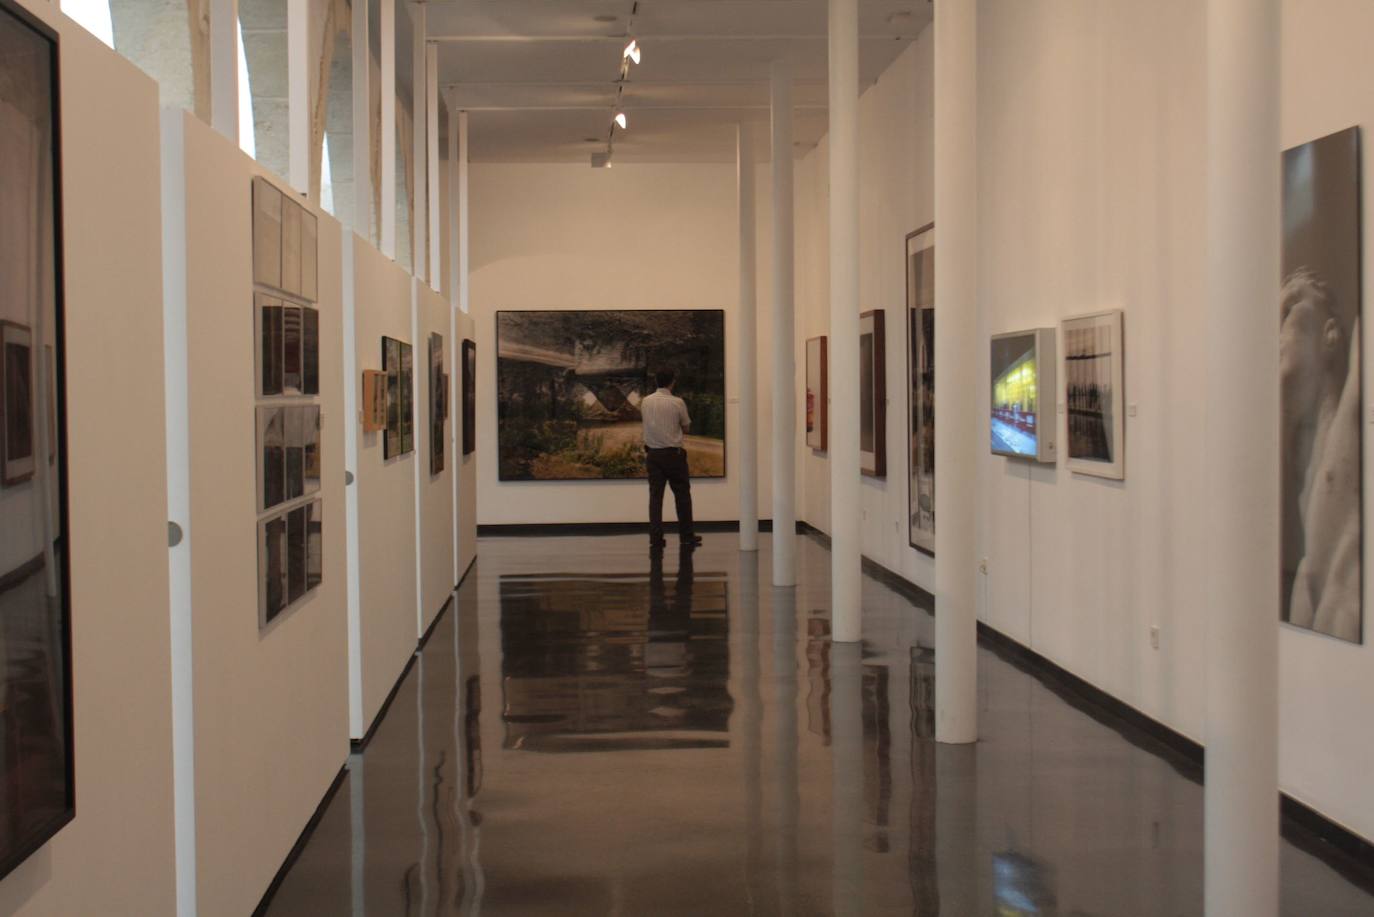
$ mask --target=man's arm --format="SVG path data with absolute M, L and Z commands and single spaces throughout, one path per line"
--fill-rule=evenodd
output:
M 691 420 L 685 401 L 680 400 L 681 414 L 680 420 L 681 428 L 684 434 L 690 432 Z

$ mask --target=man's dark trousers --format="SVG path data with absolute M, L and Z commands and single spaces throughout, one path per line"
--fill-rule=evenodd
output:
M 692 502 L 690 490 L 690 478 L 686 451 L 679 448 L 647 449 L 646 458 L 650 492 L 649 520 L 651 541 L 658 542 L 664 539 L 662 508 L 665 486 L 671 486 L 674 495 L 679 523 L 679 538 L 687 542 L 694 537 Z

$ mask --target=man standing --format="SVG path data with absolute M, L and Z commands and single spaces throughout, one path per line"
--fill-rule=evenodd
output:
M 684 401 L 674 395 L 675 372 L 664 369 L 656 373 L 657 391 L 644 398 L 640 405 L 650 492 L 649 518 L 651 548 L 662 548 L 665 544 L 662 517 L 662 507 L 665 485 L 672 487 L 679 523 L 680 542 L 686 549 L 700 545 L 702 540 L 694 534 L 689 472 L 686 451 L 683 447 L 684 434 L 690 427 L 690 417 Z

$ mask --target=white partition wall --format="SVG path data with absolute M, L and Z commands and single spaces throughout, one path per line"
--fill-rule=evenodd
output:
M 456 509 L 458 522 L 457 571 L 459 581 L 467 575 L 477 555 L 478 481 L 477 457 L 480 450 L 467 455 L 462 455 L 463 419 L 461 373 L 461 351 L 459 348 L 454 364 L 453 377 L 455 384 L 451 421 L 457 434 L 453 460 L 459 463 L 458 502 Z M 476 339 L 475 322 L 471 315 L 460 312 L 456 316 L 456 344 L 460 347 L 463 339 Z M 481 386 L 480 351 L 477 396 L 480 404 L 483 393 Z
M 342 375 L 341 230 L 335 219 L 317 211 L 319 348 L 321 432 L 322 582 L 262 630 L 259 625 L 258 470 L 255 400 L 259 345 L 254 320 L 252 186 L 259 169 L 236 145 L 187 112 L 169 112 L 164 119 L 164 150 L 183 152 L 181 199 L 167 198 L 164 206 L 184 219 L 184 248 L 164 252 L 170 268 L 184 271 L 185 301 L 168 303 L 169 314 L 184 312 L 189 450 L 192 662 L 194 687 L 196 883 L 199 916 L 251 912 L 340 768 L 347 749 L 346 621 Z
M 415 476 L 420 465 L 418 452 L 384 459 L 383 432 L 360 433 L 356 474 L 359 551 L 359 655 L 361 666 L 361 716 L 354 718 L 364 732 L 370 727 L 416 647 L 419 600 L 417 593 Z M 369 244 L 354 235 L 355 335 L 357 377 L 346 384 L 360 386 L 363 370 L 382 370 L 382 336 L 411 343 L 417 356 L 422 350 L 412 338 L 410 274 Z
M 415 379 L 416 433 L 415 474 L 419 496 L 417 556 L 419 567 L 421 637 L 434 622 L 453 589 L 454 526 L 453 479 L 455 464 L 450 436 L 452 417 L 443 425 L 443 468 L 436 475 L 433 470 L 431 451 L 432 437 L 431 432 L 430 339 L 432 334 L 440 335 L 445 374 L 452 374 L 454 369 L 450 333 L 450 308 L 447 300 L 424 282 L 415 282 L 417 327 Z
M 131 914 L 171 914 L 175 911 L 166 453 L 164 394 L 158 86 L 141 71 L 40 0 L 22 1 L 60 34 L 63 230 L 68 447 L 74 745 L 77 804 L 75 820 L 0 882 L 0 912 L 23 916 L 109 913 L 113 902 Z
M 499 482 L 495 385 L 495 312 L 507 309 L 721 309 L 725 310 L 726 421 L 726 477 L 693 479 L 694 510 L 697 520 L 738 520 L 741 482 L 738 329 L 738 225 L 735 166 L 729 163 L 617 164 L 612 170 L 590 169 L 584 164 L 476 164 L 472 168 L 472 306 L 478 346 L 478 389 L 479 521 L 483 524 L 560 523 L 647 521 L 647 489 L 643 480 Z M 771 400 L 767 385 L 758 387 L 758 500 L 765 519 L 771 509 Z M 771 322 L 760 328 L 756 371 L 771 379 Z M 771 271 L 759 277 L 758 297 L 771 298 Z M 770 223 L 759 227 L 758 249 L 771 248 Z M 772 170 L 761 164 L 757 184 L 767 190 Z M 665 499 L 665 520 L 675 519 L 672 498 Z M 634 213 L 634 231 L 625 231 L 625 214 Z

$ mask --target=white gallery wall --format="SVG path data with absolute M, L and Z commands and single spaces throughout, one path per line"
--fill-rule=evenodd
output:
M 431 333 L 442 337 L 444 373 L 453 373 L 455 351 L 450 333 L 450 308 L 447 298 L 437 293 L 422 281 L 413 280 L 416 307 L 415 370 L 417 533 L 419 576 L 419 628 L 415 637 L 421 637 L 437 618 L 454 589 L 454 506 L 453 479 L 455 464 L 451 441 L 452 418 L 444 426 L 444 468 L 437 474 L 432 473 L 430 449 L 432 440 L 430 425 L 431 398 L 429 352 Z
M 980 555 L 989 561 L 979 605 L 982 620 L 1105 691 L 1189 737 L 1203 741 L 1206 545 L 1201 447 L 1205 421 L 1207 353 L 1199 330 L 1205 295 L 1205 50 L 1202 6 L 1187 0 L 1142 5 L 1124 0 L 1029 3 L 983 0 L 979 7 L 979 297 L 985 312 L 976 359 L 987 379 L 987 339 L 992 333 L 1055 326 L 1065 317 L 1111 308 L 1125 309 L 1126 479 L 1122 483 L 1072 474 L 1061 465 L 1032 465 L 990 455 L 986 431 L 978 445 Z M 864 553 L 929 590 L 933 587 L 933 564 L 906 545 L 906 371 L 902 239 L 932 217 L 930 33 L 929 29 L 861 97 L 861 309 L 887 308 L 888 480 L 864 480 Z M 1359 726 L 1374 685 L 1374 650 L 1285 627 L 1281 633 L 1281 783 L 1283 790 L 1367 838 L 1374 837 L 1374 734 Z M 1367 135 L 1374 124 L 1373 76 L 1360 40 L 1374 25 L 1374 10 L 1360 0 L 1286 0 L 1283 42 L 1283 146 L 1292 146 L 1358 123 Z M 798 165 L 798 347 L 828 326 L 826 145 L 824 141 Z M 801 444 L 802 519 L 828 530 L 828 464 Z M 1272 310 L 1257 306 L 1256 321 L 1278 321 Z M 1374 244 L 1365 233 L 1365 263 L 1373 263 Z M 984 381 L 977 398 L 987 404 L 990 385 Z M 1374 488 L 1366 458 L 1365 493 Z
M 192 656 L 194 687 L 196 874 L 199 915 L 250 913 L 343 764 L 348 745 L 346 591 L 343 465 L 341 231 L 336 220 L 317 210 L 323 582 L 264 630 L 259 630 L 258 467 L 254 396 L 259 365 L 253 290 L 252 180 L 262 170 L 229 140 L 184 110 L 168 109 L 164 118 L 164 169 L 181 171 L 182 198 L 166 197 L 165 208 L 184 214 L 184 247 L 164 253 L 170 269 L 185 272 L 184 310 L 188 379 Z M 303 199 L 287 190 L 287 202 Z
M 419 606 L 416 551 L 417 522 L 416 481 L 420 458 L 418 451 L 385 459 L 382 432 L 359 433 L 356 477 L 361 588 L 359 598 L 360 626 L 358 643 L 361 686 L 361 716 L 351 724 L 352 739 L 360 739 L 375 718 L 414 651 L 418 634 Z M 411 279 L 409 273 L 356 235 L 351 237 L 354 263 L 356 376 L 348 384 L 360 386 L 363 370 L 382 370 L 382 336 L 413 344 Z M 413 354 L 419 367 L 422 348 L 415 346 Z
M 471 167 L 471 302 L 478 346 L 478 520 L 479 524 L 647 522 L 647 487 L 643 481 L 499 482 L 497 449 L 495 335 L 497 310 L 666 309 L 724 309 L 726 314 L 727 477 L 693 480 L 694 516 L 699 520 L 738 520 L 739 364 L 737 313 L 738 293 L 738 226 L 735 164 L 617 164 L 613 169 L 593 169 L 585 164 L 477 164 Z M 759 375 L 759 506 L 764 519 L 771 513 L 771 436 L 769 283 L 764 255 L 759 261 L 759 357 L 752 367 Z M 759 253 L 769 252 L 768 168 L 758 166 Z M 758 125 L 760 154 L 767 156 L 766 128 Z M 674 519 L 671 496 L 665 499 L 665 519 Z
M 65 283 L 73 695 L 76 818 L 0 883 L 0 912 L 28 917 L 100 913 L 168 914 L 174 912 L 171 697 L 164 394 L 158 85 L 41 0 L 20 1 L 60 35 L 61 122 Z
M 928 590 L 934 587 L 934 560 L 910 547 L 907 523 L 908 463 L 905 236 L 933 220 L 933 176 L 932 33 L 927 28 L 861 96 L 859 110 L 860 140 L 860 311 L 883 310 L 885 323 L 886 441 L 886 478 L 862 478 L 862 553 Z M 796 165 L 796 336 L 798 405 L 805 410 L 805 340 L 829 333 L 828 142 L 825 138 Z M 804 418 L 798 422 L 798 518 L 829 532 L 829 455 L 806 447 Z
M 1374 492 L 1370 437 L 1364 436 L 1364 645 L 1355 645 L 1286 627 L 1280 632 L 1281 777 L 1285 790 L 1367 838 L 1374 838 L 1374 792 L 1369 779 L 1374 772 L 1374 732 L 1367 727 L 1369 700 L 1374 697 L 1374 605 L 1370 571 L 1374 558 L 1374 516 L 1369 509 Z M 1374 209 L 1374 61 L 1369 58 L 1367 37 L 1374 32 L 1374 6 L 1362 0 L 1284 0 L 1283 9 L 1281 140 L 1285 149 L 1358 124 L 1361 128 L 1363 215 L 1364 394 L 1366 410 L 1374 404 L 1371 359 L 1370 317 L 1374 314 L 1374 226 L 1369 222 Z

